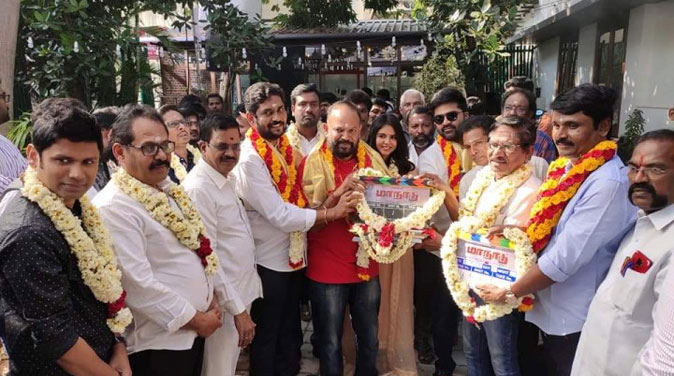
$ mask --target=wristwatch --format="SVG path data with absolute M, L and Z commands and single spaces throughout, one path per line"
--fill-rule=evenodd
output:
M 513 292 L 512 291 L 512 285 L 510 285 L 506 288 L 506 292 L 505 299 L 507 304 L 511 305 L 515 305 L 517 302 L 517 298 Z

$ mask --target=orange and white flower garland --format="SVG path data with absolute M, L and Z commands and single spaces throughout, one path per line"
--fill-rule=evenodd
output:
M 549 241 L 565 207 L 575 194 L 580 186 L 590 174 L 616 155 L 617 145 L 614 141 L 603 141 L 579 158 L 567 172 L 568 158 L 559 158 L 551 163 L 549 167 L 546 181 L 539 187 L 538 198 L 532 209 L 528 226 L 527 233 L 533 245 L 534 251 L 538 253 L 543 250 Z
M 507 204 L 514 193 L 531 175 L 532 168 L 528 163 L 501 179 L 506 179 L 496 193 L 482 199 L 489 200 L 485 205 L 489 210 L 477 213 L 475 211 L 480 198 L 489 185 L 494 181 L 494 174 L 492 168 L 486 167 L 479 171 L 460 207 L 460 220 L 452 224 L 444 238 L 441 253 L 443 269 L 448 287 L 457 305 L 468 319 L 472 323 L 496 319 L 510 313 L 515 307 L 525 311 L 532 306 L 533 296 L 529 295 L 519 298 L 515 305 L 490 303 L 478 306 L 469 294 L 470 288 L 462 279 L 459 271 L 456 253 L 460 234 L 465 233 L 472 234 L 493 226 L 499 213 Z M 517 272 L 520 277 L 535 264 L 536 258 L 532 246 L 524 232 L 516 228 L 506 228 L 503 235 L 514 245 Z
M 22 191 L 23 196 L 38 205 L 46 216 L 50 219 L 55 227 L 64 237 L 72 252 L 77 259 L 79 269 L 83 280 L 98 301 L 107 304 L 108 314 L 107 325 L 113 333 L 122 334 L 133 318 L 129 309 L 125 307 L 125 301 L 126 293 L 123 289 L 121 282 L 121 272 L 118 268 L 117 261 L 108 231 L 103 224 L 97 211 L 93 206 L 86 195 L 82 196 L 79 200 L 82 210 L 82 217 L 80 221 L 65 205 L 62 199 L 45 187 L 38 178 L 35 170 L 29 167 L 26 171 Z
M 455 193 L 458 197 L 459 191 L 459 185 L 461 177 L 461 163 L 458 151 L 456 149 L 451 142 L 447 140 L 439 134 L 436 138 L 437 142 L 443 153 L 448 170 L 449 182 L 450 187 L 454 190 Z
M 199 257 L 207 275 L 212 276 L 217 272 L 219 265 L 219 259 L 211 247 L 205 231 L 201 217 L 192 204 L 189 197 L 181 186 L 172 183 L 167 192 L 159 191 L 154 189 L 131 176 L 121 167 L 112 177 L 114 181 L 122 191 L 144 206 L 152 218 L 168 229 L 175 235 L 179 242 L 189 249 L 194 251 Z M 178 206 L 181 213 L 177 213 L 171 206 L 169 202 L 170 196 Z
M 297 167 L 299 164 L 295 157 L 294 149 L 290 144 L 286 135 L 282 135 L 278 141 L 278 152 L 283 158 L 279 157 L 270 143 L 260 136 L 255 127 L 251 127 L 247 133 L 247 138 L 249 138 L 253 147 L 264 162 L 271 176 L 274 183 L 284 202 L 290 203 L 302 208 L 307 207 L 307 201 L 299 179 Z M 290 232 L 289 264 L 292 268 L 297 269 L 304 266 L 304 254 L 306 247 L 306 234 L 303 232 Z

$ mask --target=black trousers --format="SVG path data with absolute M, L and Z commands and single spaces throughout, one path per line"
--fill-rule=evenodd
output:
M 436 266 L 437 256 L 422 250 L 414 250 L 413 256 L 414 260 L 414 289 L 413 293 L 414 311 L 414 338 L 415 348 L 420 352 L 429 350 L 431 336 L 432 310 L 434 289 L 438 284 L 438 279 L 440 277 L 430 270 L 435 270 Z
M 574 358 L 579 340 L 581 332 L 577 332 L 563 336 L 550 335 L 543 333 L 543 352 L 547 369 L 548 376 L 566 376 L 570 375 Z
M 518 342 L 518 355 L 520 370 L 522 376 L 539 376 L 547 374 L 545 361 L 543 354 L 542 346 L 539 346 L 540 329 L 535 324 L 525 321 L 525 315 L 519 315 L 520 319 L 519 325 Z
M 183 376 L 201 376 L 204 351 L 204 338 L 197 337 L 191 349 L 178 351 L 172 350 L 147 350 L 129 355 L 130 366 L 134 376 L 155 376 L 160 375 Z
M 254 301 L 251 310 L 251 316 L 256 325 L 256 331 L 250 350 L 250 376 L 281 376 L 296 375 L 300 369 L 300 365 L 302 338 L 299 305 L 304 276 L 304 271 L 284 272 L 277 272 L 258 265 L 257 270 L 262 282 L 264 298 Z

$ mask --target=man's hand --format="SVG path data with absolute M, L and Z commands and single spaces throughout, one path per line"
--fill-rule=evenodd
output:
M 110 366 L 118 372 L 120 376 L 131 376 L 132 374 L 129 362 L 128 357 L 124 343 L 118 343 L 114 345 L 113 354 L 109 363 Z
M 442 240 L 443 236 L 434 229 L 430 229 L 435 233 L 435 236 L 429 236 L 423 239 L 422 243 L 421 244 L 421 248 L 432 251 L 439 250 L 442 246 Z
M 195 315 L 188 323 L 185 327 L 189 329 L 195 330 L 200 337 L 206 338 L 213 334 L 216 330 L 222 326 L 220 307 L 216 308 L 218 309 L 214 308 L 206 312 L 197 312 Z
M 342 183 L 333 193 L 334 196 L 339 197 L 343 195 L 348 192 L 354 191 L 362 193 L 365 191 L 365 184 L 361 181 L 356 172 L 354 172 L 347 177 Z
M 484 284 L 476 286 L 476 292 L 485 302 L 490 303 L 501 303 L 501 304 L 506 302 L 506 289 L 498 287 L 494 285 L 490 284 Z
M 503 233 L 505 228 L 518 228 L 524 232 L 526 233 L 526 227 L 517 226 L 513 225 L 497 225 L 490 228 L 487 235 L 490 238 L 495 236 L 502 237 L 503 237 Z
M 254 338 L 256 325 L 255 324 L 246 310 L 240 314 L 235 316 L 234 315 L 234 320 L 235 326 L 239 335 L 239 341 L 238 346 L 242 348 L 248 347 Z
M 356 207 L 358 203 L 363 197 L 362 193 L 355 191 L 351 191 L 342 195 L 339 200 L 337 204 L 334 208 L 330 208 L 333 210 L 333 218 L 330 220 L 347 217 L 350 213 L 354 212 Z
M 442 181 L 442 180 L 438 175 L 429 173 L 425 173 L 415 178 L 422 179 L 428 179 L 431 187 L 444 192 L 454 194 L 454 192 L 447 182 Z

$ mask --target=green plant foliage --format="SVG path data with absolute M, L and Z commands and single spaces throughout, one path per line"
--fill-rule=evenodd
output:
M 419 73 L 415 77 L 415 88 L 423 93 L 426 98 L 432 98 L 433 94 L 443 88 L 450 86 L 460 88 L 464 88 L 464 79 L 461 71 L 458 67 L 456 60 L 452 55 L 444 56 L 437 52 L 434 52 L 424 65 Z
M 354 11 L 351 0 L 284 0 L 283 4 L 289 13 L 281 13 L 273 20 L 277 26 L 288 28 L 332 28 L 349 24 L 357 20 L 355 11 Z M 378 14 L 383 14 L 398 4 L 398 0 L 365 0 L 364 4 L 366 9 L 371 9 Z M 277 6 L 273 8 L 276 12 L 281 9 Z
M 631 157 L 633 151 L 637 140 L 643 134 L 646 121 L 643 116 L 643 112 L 639 109 L 635 109 L 629 116 L 625 123 L 625 133 L 620 137 L 618 145 L 618 152 L 619 156 L 624 163 L 627 163 Z
M 20 118 L 16 120 L 10 121 L 10 127 L 7 136 L 9 140 L 13 142 L 16 147 L 25 155 L 25 149 L 30 140 L 30 136 L 33 127 L 30 118 L 31 114 L 27 112 L 22 114 Z

